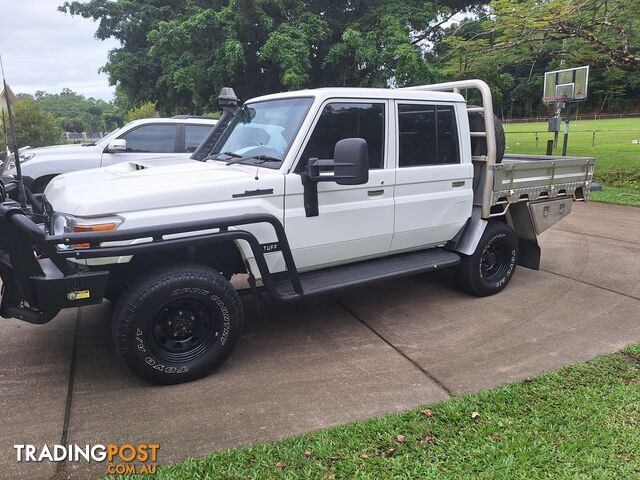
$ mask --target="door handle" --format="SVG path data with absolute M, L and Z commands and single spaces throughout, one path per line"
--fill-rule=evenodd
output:
M 380 189 L 376 190 L 368 190 L 368 196 L 379 196 L 384 194 L 384 189 Z
M 452 187 L 457 188 L 457 187 L 461 187 L 465 186 L 465 181 L 453 181 L 452 183 Z

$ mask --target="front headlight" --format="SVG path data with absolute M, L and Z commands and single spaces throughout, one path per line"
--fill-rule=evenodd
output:
M 35 153 L 25 153 L 19 155 L 22 162 L 27 161 L 31 159 L 35 156 Z
M 117 229 L 123 221 L 121 217 L 113 216 L 87 219 L 57 212 L 53 212 L 50 231 L 55 235 L 63 235 L 67 233 L 76 233 L 99 232 L 109 231 Z M 88 247 L 88 244 L 78 244 L 73 247 Z

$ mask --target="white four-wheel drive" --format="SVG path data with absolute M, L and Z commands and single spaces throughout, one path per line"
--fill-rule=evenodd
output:
M 493 295 L 506 287 L 518 265 L 538 269 L 540 254 L 536 235 L 570 213 L 573 200 L 587 200 L 594 164 L 593 158 L 504 155 L 504 132 L 493 116 L 490 90 L 483 81 L 471 80 L 401 89 L 330 88 L 289 92 L 252 99 L 239 106 L 231 89 L 224 89 L 219 98 L 224 114 L 190 160 L 154 159 L 132 160 L 102 168 L 66 174 L 52 179 L 43 196 L 31 195 L 31 205 L 24 210 L 8 197 L 0 208 L 0 272 L 5 283 L 0 314 L 36 323 L 47 323 L 63 308 L 99 303 L 105 298 L 114 302 L 113 339 L 118 354 L 133 372 L 153 383 L 180 383 L 206 375 L 225 361 L 240 336 L 243 314 L 239 295 L 229 278 L 242 273 L 256 298 L 265 294 L 279 301 L 291 301 L 365 283 L 452 267 L 462 289 L 477 296 Z M 478 91 L 482 106 L 468 106 L 458 90 Z

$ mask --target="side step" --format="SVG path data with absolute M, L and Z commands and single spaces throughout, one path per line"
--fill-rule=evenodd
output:
M 304 292 L 301 296 L 295 293 L 289 279 L 285 277 L 274 284 L 278 293 L 283 300 L 288 300 L 327 293 L 344 288 L 440 269 L 457 265 L 460 261 L 459 255 L 450 251 L 438 248 L 433 248 L 427 250 L 405 253 L 308 272 L 300 274 L 300 279 Z

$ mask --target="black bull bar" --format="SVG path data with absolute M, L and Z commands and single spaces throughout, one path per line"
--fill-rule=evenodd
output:
M 100 232 L 76 233 L 66 233 L 62 235 L 50 235 L 13 203 L 0 205 L 0 276 L 2 280 L 2 299 L 0 303 L 0 316 L 7 318 L 17 318 L 31 323 L 42 324 L 51 320 L 61 309 L 101 303 L 107 288 L 109 274 L 108 270 L 92 270 L 68 259 L 82 259 L 124 256 L 156 252 L 188 246 L 242 240 L 249 244 L 261 274 L 264 287 L 273 298 L 285 300 L 278 293 L 264 256 L 263 248 L 254 235 L 245 230 L 228 228 L 250 224 L 267 223 L 272 226 L 277 236 L 279 249 L 284 258 L 288 274 L 295 293 L 299 295 L 303 293 L 295 263 L 281 222 L 274 216 L 267 214 L 250 214 L 207 220 L 187 222 L 159 227 L 146 227 Z M 113 242 L 147 238 L 144 243 L 123 246 L 102 244 L 106 242 Z M 168 239 L 163 236 L 191 232 L 195 235 Z M 75 247 L 79 244 L 89 245 L 86 247 Z M 218 230 L 214 232 L 202 232 L 207 230 Z

